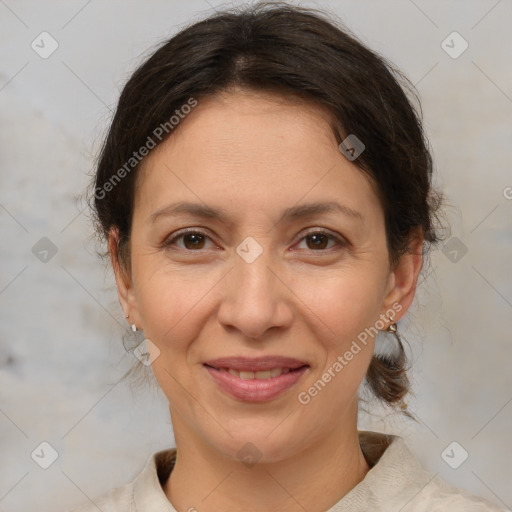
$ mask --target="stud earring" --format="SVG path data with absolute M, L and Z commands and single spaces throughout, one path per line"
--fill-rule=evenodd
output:
M 392 333 L 396 333 L 397 331 L 397 325 L 396 323 L 392 323 L 387 327 L 386 331 Z
M 386 329 L 387 332 L 396 333 L 397 331 L 397 324 L 393 322 L 395 314 L 396 313 L 392 312 L 391 313 L 389 316 L 390 324 Z

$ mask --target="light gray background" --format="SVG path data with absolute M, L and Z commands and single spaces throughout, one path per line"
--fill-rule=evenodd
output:
M 188 22 L 200 18 L 221 4 L 213 1 L 42 1 L 0 0 L 0 223 L 2 232 L 0 282 L 1 315 L 0 510 L 4 512 L 65 510 L 135 477 L 153 451 L 174 445 L 165 397 L 158 389 L 133 387 L 119 380 L 134 357 L 123 349 L 122 336 L 125 325 L 110 275 L 95 255 L 88 218 L 74 198 L 84 190 L 93 159 L 122 85 L 146 50 Z M 511 470 L 512 380 L 510 371 L 512 314 L 512 198 L 511 152 L 512 76 L 512 4 L 511 0 L 433 1 L 419 0 L 303 2 L 334 10 L 358 36 L 399 66 L 417 86 L 423 101 L 425 125 L 434 150 L 438 181 L 453 207 L 447 212 L 453 233 L 469 251 L 456 263 L 438 250 L 402 330 L 413 349 L 413 410 L 421 421 L 418 425 L 395 417 L 361 415 L 361 427 L 402 434 L 426 467 L 456 485 L 512 508 Z M 469 453 L 469 458 L 455 471 L 444 462 L 440 453 L 455 440 Z M 30 46 L 41 31 L 48 31 L 60 45 L 48 59 L 42 59 Z M 44 471 L 29 455 L 45 440 L 60 454 L 54 464 Z M 470 46 L 457 60 L 450 57 L 440 44 L 452 31 L 458 31 Z M 44 264 L 31 251 L 41 237 L 48 237 L 59 251 Z

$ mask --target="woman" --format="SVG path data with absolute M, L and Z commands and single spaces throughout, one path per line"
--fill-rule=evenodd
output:
M 271 3 L 236 12 L 219 13 L 180 32 L 157 50 L 133 75 L 124 88 L 98 163 L 93 200 L 100 235 L 106 239 L 122 307 L 132 330 L 144 332 L 145 345 L 135 350 L 142 365 L 149 364 L 168 401 L 177 448 L 155 453 L 136 479 L 81 510 L 138 511 L 405 511 L 498 511 L 499 507 L 451 486 L 425 472 L 399 436 L 357 431 L 358 392 L 364 379 L 378 398 L 408 415 L 404 399 L 408 391 L 404 352 L 397 326 L 414 299 L 418 277 L 430 247 L 441 240 L 436 225 L 441 196 L 432 187 L 432 163 L 420 121 L 399 83 L 400 75 L 381 58 L 316 12 L 284 4 Z M 375 343 L 382 330 L 395 337 L 397 350 L 376 355 Z

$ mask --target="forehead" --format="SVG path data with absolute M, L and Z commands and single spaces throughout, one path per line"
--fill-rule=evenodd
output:
M 332 127 L 333 123 L 328 111 L 310 102 L 263 93 L 235 91 L 200 100 L 194 110 L 181 121 L 177 131 L 157 148 L 146 158 L 138 180 L 136 203 L 163 207 L 172 200 L 186 198 L 211 204 L 212 200 L 227 206 L 237 204 L 259 209 L 295 205 L 303 198 L 305 202 L 341 199 L 355 210 L 367 210 L 376 199 L 372 184 L 367 175 L 340 153 Z
M 240 152 L 250 159 L 261 146 L 281 159 L 294 157 L 288 150 L 301 147 L 314 157 L 313 147 L 321 145 L 333 147 L 336 143 L 332 127 L 333 117 L 327 108 L 295 95 L 287 97 L 275 94 L 235 89 L 201 99 L 193 110 L 181 119 L 173 134 L 149 156 L 149 160 L 158 158 L 159 154 L 170 149 L 176 156 L 183 152 L 187 152 L 192 146 L 197 150 L 200 146 L 201 152 L 196 151 L 186 154 L 189 160 L 227 155 L 231 163 L 236 164 L 234 159 Z M 264 160 L 266 155 L 259 153 L 254 163 Z

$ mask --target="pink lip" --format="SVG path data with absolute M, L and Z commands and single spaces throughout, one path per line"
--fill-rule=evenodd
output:
M 263 402 L 273 399 L 277 397 L 294 386 L 302 376 L 308 370 L 308 366 L 304 366 L 273 378 L 263 380 L 255 379 L 251 379 L 245 380 L 231 374 L 224 370 L 220 370 L 206 365 L 204 366 L 222 390 L 229 395 L 234 398 L 248 402 Z M 283 368 L 283 366 L 275 365 L 271 368 Z

